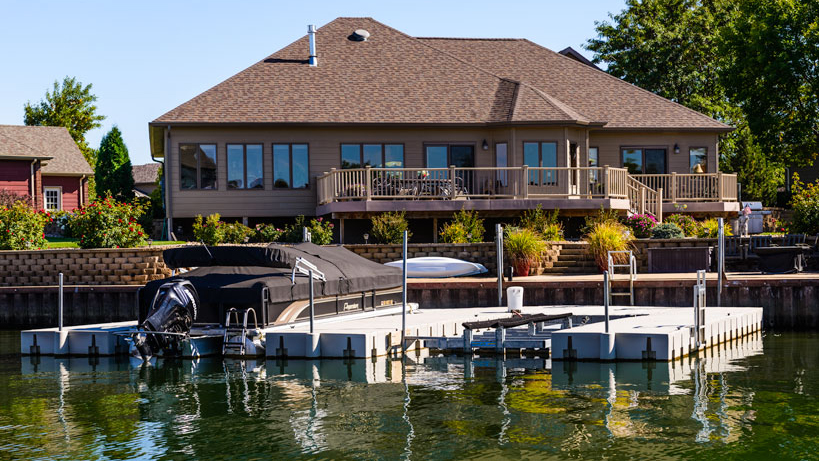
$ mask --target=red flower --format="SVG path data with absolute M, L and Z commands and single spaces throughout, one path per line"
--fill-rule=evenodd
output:
M 130 232 L 131 231 L 134 231 L 134 228 L 133 227 L 129 227 Z
M 140 236 L 144 234 L 143 233 L 142 231 L 138 231 L 138 235 Z

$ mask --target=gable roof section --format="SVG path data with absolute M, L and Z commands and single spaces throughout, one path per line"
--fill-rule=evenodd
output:
M 90 167 L 68 131 L 63 127 L 0 125 L 0 155 L 25 159 L 39 158 L 45 162 L 42 168 L 43 174 L 67 175 L 93 175 L 93 171 Z
M 132 174 L 135 184 L 153 184 L 156 182 L 160 165 L 159 163 L 148 163 L 150 164 L 134 165 L 132 167 Z
M 316 34 L 318 67 L 308 65 L 308 40 L 305 36 L 154 120 L 153 124 L 285 124 L 289 123 L 428 124 L 475 124 L 498 123 L 593 124 L 622 128 L 688 128 L 725 130 L 727 126 L 578 62 L 521 39 L 464 39 L 414 38 L 370 18 L 339 18 L 318 29 Z M 367 29 L 371 34 L 367 41 L 358 42 L 347 39 L 355 29 Z

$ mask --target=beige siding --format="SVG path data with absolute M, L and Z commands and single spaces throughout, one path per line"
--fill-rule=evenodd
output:
M 173 127 L 170 138 L 170 153 L 167 158 L 171 206 L 173 217 L 193 217 L 217 212 L 229 218 L 315 215 L 316 198 L 315 177 L 340 166 L 340 143 L 404 143 L 405 166 L 411 168 L 425 167 L 424 145 L 436 143 L 466 143 L 475 145 L 476 167 L 490 167 L 495 165 L 494 145 L 499 142 L 508 142 L 509 166 L 522 165 L 523 141 L 554 141 L 558 143 L 558 166 L 567 166 L 569 161 L 569 143 L 577 143 L 580 152 L 581 166 L 586 164 L 588 146 L 600 148 L 600 165 L 620 166 L 619 151 L 622 146 L 667 146 L 669 171 L 688 172 L 688 146 L 708 147 L 709 171 L 716 171 L 716 135 L 712 133 L 695 134 L 687 133 L 637 133 L 590 131 L 580 128 L 546 127 L 488 128 L 342 128 L 320 127 L 272 128 L 203 128 Z M 218 188 L 214 190 L 180 190 L 179 145 L 185 143 L 215 143 L 217 147 L 217 174 Z M 272 147 L 273 143 L 307 143 L 309 147 L 311 187 L 305 190 L 272 189 Z M 232 143 L 262 143 L 264 155 L 264 190 L 227 190 L 226 145 Z M 680 154 L 673 154 L 674 142 L 680 145 Z M 485 139 L 490 148 L 485 151 L 481 147 Z
M 717 135 L 713 133 L 682 133 L 664 132 L 648 133 L 609 131 L 589 131 L 589 147 L 599 147 L 599 161 L 601 166 L 606 165 L 617 167 L 622 167 L 621 148 L 628 147 L 661 147 L 666 149 L 668 172 L 689 173 L 689 147 L 706 147 L 708 158 L 707 172 L 718 172 L 717 151 Z M 674 153 L 674 147 L 675 143 L 679 145 L 680 151 L 679 155 Z

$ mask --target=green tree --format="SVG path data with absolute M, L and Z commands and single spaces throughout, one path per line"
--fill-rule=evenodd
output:
M 740 0 L 738 4 L 738 13 L 728 27 L 723 28 L 720 51 L 726 58 L 722 80 L 731 98 L 740 104 L 745 112 L 750 130 L 761 145 L 792 165 L 803 165 L 815 158 L 819 147 L 819 2 L 788 0 Z
M 586 48 L 595 53 L 593 62 L 606 64 L 608 73 L 735 127 L 734 131 L 720 136 L 721 171 L 737 173 L 743 188 L 743 197 L 771 204 L 775 201 L 777 187 L 784 184 L 784 171 L 781 160 L 775 155 L 776 150 L 760 148 L 748 128 L 743 108 L 732 100 L 722 81 L 724 59 L 720 44 L 722 31 L 730 27 L 738 11 L 732 0 L 628 0 L 625 9 L 618 14 L 610 16 L 611 22 L 596 22 L 597 38 L 588 41 Z
M 118 127 L 114 126 L 102 139 L 98 154 L 95 171 L 95 176 L 97 183 L 97 193 L 103 195 L 109 193 L 119 201 L 133 199 L 134 182 L 132 172 L 132 167 L 128 151 Z
M 95 168 L 95 151 L 87 145 L 85 138 L 86 132 L 101 126 L 100 122 L 106 118 L 101 115 L 97 114 L 97 107 L 93 104 L 98 98 L 91 93 L 92 83 L 84 86 L 73 77 L 66 76 L 61 84 L 55 80 L 52 92 L 46 91 L 45 99 L 33 106 L 29 101 L 24 107 L 24 124 L 30 126 L 62 126 L 68 130 L 92 168 Z

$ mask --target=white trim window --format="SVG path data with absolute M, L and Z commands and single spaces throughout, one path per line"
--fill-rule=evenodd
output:
M 61 202 L 62 191 L 62 187 L 58 186 L 53 186 L 51 187 L 44 187 L 44 199 L 45 209 L 48 211 L 58 211 L 62 209 Z

